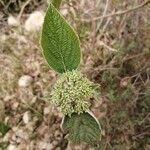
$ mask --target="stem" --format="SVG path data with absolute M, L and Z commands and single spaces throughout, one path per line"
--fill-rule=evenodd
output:
M 62 0 L 52 0 L 52 4 L 53 4 L 55 8 L 59 9 L 60 5 Z
M 19 14 L 17 18 L 19 21 L 20 24 L 20 20 L 22 15 L 25 8 L 31 1 L 32 0 L 27 0 L 23 5 Z
M 94 18 L 90 20 L 85 19 L 81 20 L 87 22 L 97 21 L 97 20 L 111 17 L 121 15 L 128 13 L 129 13 L 136 10 L 141 8 L 149 4 L 150 2 L 150 0 L 148 0 L 146 1 L 141 4 L 129 9 L 122 11 L 120 11 L 113 13 L 98 17 Z

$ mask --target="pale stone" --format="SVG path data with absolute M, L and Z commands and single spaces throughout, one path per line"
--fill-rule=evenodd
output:
M 39 142 L 38 147 L 41 149 L 52 150 L 54 148 L 53 144 L 48 143 L 44 141 L 40 141 L 42 142 Z
M 25 27 L 25 31 L 26 30 L 29 32 L 34 32 L 39 31 L 42 25 L 44 20 L 44 16 L 42 12 L 38 11 L 36 11 L 31 14 L 30 15 L 26 21 L 24 27 Z
M 50 114 L 51 110 L 51 107 L 49 106 L 47 107 L 45 107 L 44 110 L 44 115 L 46 115 Z
M 23 118 L 23 122 L 26 124 L 28 124 L 31 119 L 31 115 L 29 111 L 28 111 L 24 113 Z
M 22 129 L 18 129 L 15 133 L 15 135 L 18 137 L 16 138 L 20 138 L 23 142 L 23 140 L 28 140 L 29 137 L 27 136 L 29 136 L 27 132 L 23 131 Z
M 60 11 L 63 16 L 66 16 L 68 14 L 68 10 L 65 8 L 63 9 L 60 10 Z
M 16 145 L 11 144 L 8 146 L 8 150 L 16 150 L 17 149 Z
M 32 83 L 33 79 L 31 76 L 27 75 L 23 75 L 22 78 L 21 76 L 18 82 L 18 85 L 21 87 L 26 87 L 30 85 Z
M 1 42 L 5 42 L 7 40 L 7 36 L 4 34 L 0 36 L 0 38 Z
M 53 141 L 52 144 L 54 147 L 59 144 L 58 143 L 57 141 Z
M 18 108 L 19 104 L 18 102 L 14 102 L 12 106 L 12 109 L 15 110 Z
M 31 101 L 30 104 L 34 104 L 37 100 L 37 98 L 38 97 L 34 96 Z
M 9 16 L 7 21 L 9 26 L 18 26 L 19 25 L 19 21 L 17 20 L 18 19 L 12 16 Z
M 26 143 L 22 143 L 18 145 L 17 150 L 30 150 L 30 149 L 29 145 L 25 144 Z

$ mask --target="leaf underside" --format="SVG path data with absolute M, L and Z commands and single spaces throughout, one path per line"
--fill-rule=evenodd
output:
M 56 9 L 52 4 L 50 4 L 46 13 L 43 25 L 41 40 L 41 44 L 43 51 L 43 53 L 50 67 L 54 69 L 56 71 L 60 73 L 63 73 L 67 71 L 70 71 L 77 68 L 80 62 L 80 56 L 81 58 L 80 49 L 79 39 L 77 35 L 73 29 L 59 13 Z
M 70 140 L 74 143 L 78 144 L 82 142 L 87 142 L 85 143 L 93 144 L 99 141 L 101 137 L 101 129 L 99 124 L 92 115 L 91 116 L 88 112 L 84 112 L 84 113 L 77 115 L 79 114 L 73 113 L 71 117 L 65 116 L 63 124 L 63 129 L 66 131 L 68 131 Z

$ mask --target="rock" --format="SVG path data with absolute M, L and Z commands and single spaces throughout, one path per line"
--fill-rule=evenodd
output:
M 121 79 L 120 83 L 120 87 L 122 87 L 123 88 L 128 86 L 130 82 L 130 77 L 125 77 Z
M 31 115 L 29 111 L 28 111 L 24 113 L 23 118 L 23 122 L 26 124 L 28 124 L 31 119 Z
M 26 143 L 22 143 L 18 145 L 17 150 L 30 150 L 29 144 L 28 146 Z
M 12 105 L 12 109 L 15 110 L 18 108 L 19 104 L 18 102 L 14 102 Z
M 15 132 L 12 137 L 12 140 L 17 143 L 19 144 L 20 143 L 24 141 L 27 141 L 29 138 L 29 136 L 27 132 L 28 132 L 28 131 L 21 129 L 16 128 L 15 130 L 13 127 L 14 132 Z
M 10 144 L 7 149 L 10 150 L 16 150 L 17 149 L 16 145 Z
M 58 145 L 58 141 L 53 141 L 52 144 L 54 147 Z
M 42 12 L 38 11 L 36 11 L 31 14 L 30 15 L 26 21 L 24 26 L 26 31 L 31 32 L 35 32 L 40 30 L 38 29 L 40 29 L 42 25 L 44 20 L 44 16 Z
M 62 9 L 60 11 L 63 16 L 67 16 L 68 12 L 68 9 L 66 8 Z
M 9 16 L 7 21 L 9 26 L 14 26 L 15 27 L 19 25 L 19 21 L 17 20 L 18 19 L 12 16 Z
M 1 42 L 5 42 L 7 40 L 7 36 L 4 34 L 0 36 L 0 38 Z
M 55 147 L 53 145 L 44 141 L 40 141 L 38 145 L 39 148 L 41 149 L 50 150 L 51 150 Z
M 51 106 L 47 106 L 49 107 L 45 107 L 44 110 L 44 115 L 46 115 L 50 114 L 52 110 Z
M 37 99 L 37 98 L 38 97 L 34 96 L 31 101 L 30 104 L 32 104 L 36 103 Z
M 18 85 L 21 87 L 27 87 L 32 83 L 33 79 L 31 76 L 27 75 L 23 75 L 22 78 L 21 76 L 18 82 Z
M 26 123 L 26 128 L 30 131 L 28 132 L 33 132 L 35 128 L 35 124 L 37 123 L 33 122 L 30 121 L 27 125 Z
M 7 102 L 11 100 L 15 97 L 15 93 L 14 95 L 6 95 L 4 98 L 4 102 Z

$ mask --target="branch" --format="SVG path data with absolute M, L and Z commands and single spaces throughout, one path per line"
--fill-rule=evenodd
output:
M 85 19 L 81 20 L 84 22 L 88 22 L 97 21 L 97 20 L 106 18 L 115 16 L 122 15 L 128 13 L 129 13 L 136 10 L 141 8 L 149 4 L 150 2 L 150 0 L 148 0 L 139 5 L 134 7 L 127 10 L 121 11 L 116 12 L 112 14 L 111 12 L 111 14 L 107 14 L 107 15 L 94 18 L 90 20 Z
M 31 1 L 32 0 L 27 0 L 23 5 L 19 14 L 17 18 L 20 23 L 20 21 L 21 17 L 25 8 Z
M 100 46 L 103 46 L 110 51 L 115 52 L 117 52 L 117 50 L 113 48 L 112 48 L 104 43 L 104 42 L 101 41 L 99 42 Z
M 109 1 L 110 0 L 106 0 L 106 4 L 103 12 L 103 16 L 104 16 L 106 15 L 108 9 Z M 99 24 L 98 25 L 96 30 L 98 31 L 100 27 L 103 22 L 103 18 L 104 19 L 102 16 L 102 18 Z
M 1 0 L 0 1 L 0 3 L 4 6 L 5 6 L 4 2 Z

